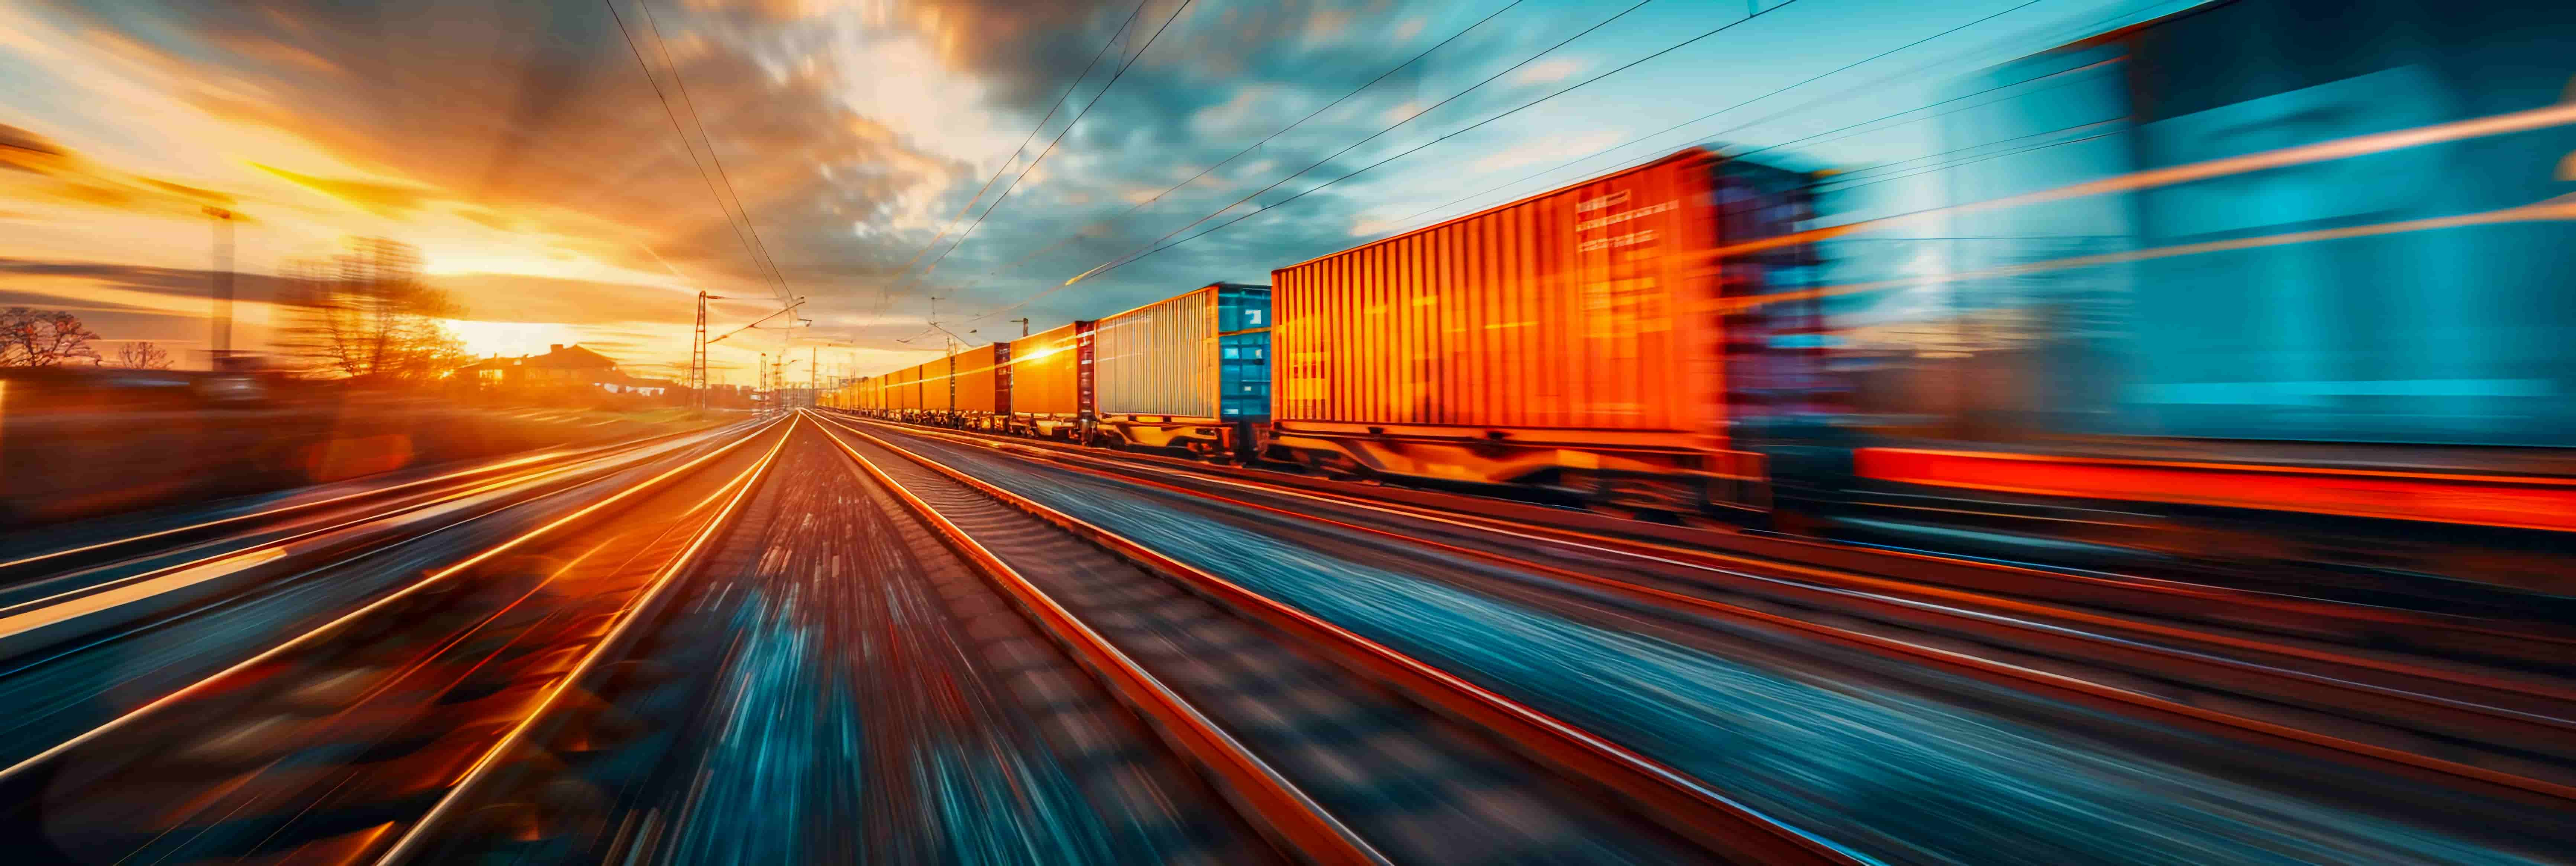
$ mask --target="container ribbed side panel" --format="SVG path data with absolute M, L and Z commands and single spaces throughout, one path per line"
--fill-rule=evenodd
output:
M 1012 369 L 1012 410 L 1014 414 L 1074 416 L 1078 410 L 1078 353 L 1075 349 L 1076 327 L 1068 324 L 1013 341 L 1011 345 Z
M 1713 272 L 1699 261 L 1713 245 L 1707 154 L 1693 152 L 1273 272 L 1277 374 L 1273 412 L 1276 420 L 1399 425 L 1708 432 L 1724 420 L 1707 302 L 1714 294 Z
M 996 394 L 993 346 L 987 345 L 962 351 L 955 357 L 956 411 L 972 413 L 992 413 Z
M 1217 417 L 1216 310 L 1214 288 L 1198 290 L 1099 321 L 1093 334 L 1098 411 L 1104 414 L 1213 418 Z

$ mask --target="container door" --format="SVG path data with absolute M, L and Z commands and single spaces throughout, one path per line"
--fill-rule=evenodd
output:
M 1086 433 L 1095 420 L 1095 398 L 1093 332 L 1096 322 L 1090 321 L 1075 321 L 1077 406 L 1077 420 Z
M 993 345 L 994 385 L 995 390 L 992 413 L 996 417 L 1008 417 L 1012 412 L 1011 400 L 1013 369 L 1010 362 L 1012 343 L 1003 340 Z

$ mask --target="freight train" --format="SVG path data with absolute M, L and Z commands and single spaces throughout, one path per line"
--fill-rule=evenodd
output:
M 1900 547 L 1940 547 L 2020 560 L 2294 562 L 2368 576 L 2434 571 L 2552 595 L 2576 594 L 2562 564 L 2576 512 L 2576 328 L 2576 85 L 2567 50 L 2576 15 L 2567 4 L 2398 0 L 2242 0 L 2208 5 L 2078 41 L 1970 77 L 1930 109 L 1886 123 L 1931 130 L 1920 156 L 1843 174 L 1695 149 L 1274 271 L 1270 286 L 1216 283 L 1144 307 L 881 375 L 834 396 L 842 408 L 926 423 L 1293 465 L 1334 476 L 1510 489 L 1655 517 L 1734 519 Z

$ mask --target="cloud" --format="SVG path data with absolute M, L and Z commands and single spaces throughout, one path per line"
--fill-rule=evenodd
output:
M 1566 80 L 1586 67 L 1583 62 L 1567 59 L 1552 59 L 1531 64 L 1514 73 L 1511 79 L 1518 84 L 1547 84 Z
M 1591 154 L 1622 141 L 1625 135 L 1618 130 L 1595 130 L 1579 134 L 1559 134 L 1526 140 L 1485 154 L 1469 164 L 1470 169 L 1477 172 L 1492 172 Z
M 236 197 L 218 191 L 131 174 L 99 166 L 39 133 L 0 123 L 0 171 L 0 197 L 28 201 L 42 201 L 113 210 L 147 211 L 198 216 L 205 205 L 235 205 Z
M 253 167 L 301 186 L 380 215 L 395 216 L 422 208 L 438 192 L 424 187 L 354 180 L 319 178 L 252 162 Z
M 659 287 L 511 274 L 467 273 L 433 275 L 429 283 L 448 292 L 466 308 L 456 317 L 485 322 L 596 323 L 604 320 L 688 327 L 695 322 L 695 296 Z M 718 305 L 718 314 L 748 319 L 767 311 L 749 312 L 746 305 Z
M 600 4 L 433 0 L 391 5 L 306 0 L 63 2 L 52 17 L 117 61 L 104 69 L 64 54 L 54 78 L 105 93 L 149 92 L 172 110 L 45 126 L 122 169 L 86 164 L 80 186 L 18 164 L 71 150 L 25 129 L 0 129 L 0 142 L 34 142 L 0 156 L 0 196 L 42 177 L 58 199 L 150 196 L 193 252 L 205 237 L 197 202 L 222 196 L 278 227 L 245 235 L 246 269 L 345 234 L 379 234 L 417 243 L 475 322 L 564 322 L 634 344 L 640 356 L 684 356 L 693 291 L 765 298 L 771 260 L 828 333 L 882 347 L 918 332 L 929 295 L 942 295 L 943 320 L 1002 308 L 1185 225 L 1382 127 L 1395 107 L 1437 101 L 1540 45 L 1553 34 L 1485 27 L 1150 207 L 1129 208 L 1378 76 L 1473 18 L 1378 0 L 1317 0 L 1193 5 L 1095 105 L 1091 98 L 1181 0 L 1153 0 L 1031 144 L 1041 149 L 1087 104 L 1090 112 L 989 216 L 984 213 L 1018 172 L 1007 173 L 936 248 L 931 243 L 1125 21 L 1137 0 L 680 1 L 631 6 L 623 34 Z M 1378 208 L 1399 171 L 1380 171 L 1035 303 L 1010 317 L 1088 317 L 1218 279 L 1262 281 L 1270 267 L 1348 246 L 1356 215 Z M 1392 135 L 1261 197 L 1273 203 L 1409 142 Z M 1524 93 L 1501 80 L 1424 120 L 1478 116 Z M 965 234 L 928 279 L 900 277 L 906 260 L 930 261 Z M 163 173 L 164 159 L 206 168 Z M 249 258 L 259 242 L 278 248 L 269 259 Z

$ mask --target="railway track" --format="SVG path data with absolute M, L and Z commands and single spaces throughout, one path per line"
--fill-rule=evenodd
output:
M 833 442 L 978 569 L 992 585 L 1222 790 L 1241 813 L 1291 859 L 1331 863 L 1487 861 L 1646 862 L 1705 859 L 1771 863 L 1858 863 L 1851 853 L 1745 806 L 1652 759 L 1388 647 L 1263 597 L 1115 533 L 854 431 L 832 429 Z
M 587 504 L 464 553 L 345 561 L 334 566 L 416 574 L 252 656 L 168 692 L 0 770 L 5 835 L 26 857 L 76 863 L 257 858 L 353 862 L 401 844 L 404 829 L 437 812 L 457 790 L 517 756 L 528 720 L 577 697 L 569 685 L 614 653 L 629 622 L 651 607 L 768 468 L 785 431 L 772 424 L 640 479 L 620 475 L 608 490 L 576 490 Z
M 0 768 L 42 752 L 137 705 L 185 686 L 257 651 L 270 633 L 296 633 L 402 585 L 407 575 L 440 568 L 462 548 L 499 541 L 512 531 L 507 515 L 572 511 L 594 488 L 624 484 L 652 475 L 654 461 L 686 458 L 720 443 L 695 439 L 648 451 L 567 464 L 536 466 L 342 514 L 284 531 L 250 532 L 127 559 L 20 586 L 0 605 L 0 695 L 14 710 L 0 722 Z
M 26 659 L 95 633 L 185 614 L 191 607 L 311 563 L 401 543 L 434 528 L 454 525 L 520 502 L 599 481 L 627 467 L 700 448 L 727 433 L 690 431 L 577 451 L 533 455 L 349 489 L 344 485 L 244 507 L 224 507 L 178 526 L 130 533 L 103 540 L 77 540 L 0 564 L 0 655 L 23 667 Z
M 2056 689 L 2064 677 L 2115 671 L 2145 699 L 2214 692 L 2258 697 L 2263 702 L 2358 718 L 2400 733 L 2379 738 L 2390 746 L 2449 756 L 2452 741 L 2501 743 L 2563 761 L 2576 755 L 2576 685 L 2558 676 L 2309 638 L 2275 635 L 1920 583 L 1851 571 L 1759 561 L 1673 546 L 1432 511 L 1355 497 L 1193 474 L 1080 453 L 1012 450 L 1063 465 L 1114 475 L 1132 484 L 1315 523 L 1403 545 L 1421 545 L 1616 593 L 1636 604 L 1679 614 L 1749 616 L 1833 639 L 1910 653 L 1901 643 L 1964 641 L 2018 670 L 1992 669 L 1983 672 Z M 2549 796 L 2563 796 L 2576 773 L 2507 756 L 2494 761 L 2509 775 L 2532 772 L 2551 783 Z M 1816 630 L 1796 614 L 1849 615 L 1902 631 Z M 907 429 L 912 435 L 983 444 L 986 439 Z M 2474 780 L 2486 775 L 2473 765 L 2437 771 Z M 2290 711 L 2273 720 L 2294 723 L 2305 719 Z M 2050 661 L 2072 657 L 2084 668 Z
M 1283 537 L 1319 549 L 1347 548 L 1420 563 L 1413 570 L 1582 617 L 1609 606 L 1632 627 L 1639 617 L 1687 642 L 1714 623 L 1772 645 L 1785 636 L 1861 658 L 1852 670 L 1883 681 L 1890 667 L 1923 667 L 2076 705 L 2150 718 L 2159 725 L 2300 754 L 2461 793 L 2463 813 L 2489 803 L 2503 816 L 2559 812 L 2571 804 L 2565 749 L 2569 694 L 2548 680 L 2440 669 L 2313 646 L 2270 647 L 2242 635 L 2184 629 L 2164 622 L 1896 582 L 1861 574 L 1719 566 L 1666 546 L 1580 535 L 1151 466 L 1085 454 L 997 445 L 985 438 L 887 425 L 869 428 L 912 443 L 935 461 L 1000 449 L 1151 493 L 1234 511 L 1238 521 L 1298 524 L 1304 532 Z M 2374 806 L 2410 811 L 2402 786 Z M 2247 773 L 2244 778 L 2282 782 L 2284 773 Z M 2504 845 L 2552 845 L 2522 837 Z
M 2112 573 L 1997 561 L 1966 556 L 1810 539 L 1771 533 L 1672 525 L 1498 498 L 1392 485 L 1357 484 L 1295 473 L 1220 464 L 1139 452 L 1111 452 L 1059 442 L 863 419 L 921 434 L 977 441 L 1031 455 L 1045 453 L 1135 475 L 1229 481 L 1395 511 L 1432 516 L 1570 543 L 1630 549 L 1715 567 L 1749 570 L 1805 569 L 1810 575 L 1843 574 L 1958 590 L 2006 599 L 2151 618 L 2236 632 L 2410 655 L 2470 658 L 2490 667 L 2550 675 L 2576 675 L 2576 628 L 2542 619 L 2460 615 L 2301 595 L 2284 579 L 2253 589 L 2169 576 Z
M 655 622 L 644 625 L 632 657 L 658 672 L 644 677 L 605 677 L 583 687 L 601 714 L 640 721 L 625 737 L 581 734 L 579 747 L 548 747 L 549 760 L 522 762 L 472 800 L 471 813 L 549 817 L 447 828 L 413 858 L 421 862 L 1036 862 L 1086 864 L 1277 862 L 1268 845 L 1202 780 L 885 487 L 809 425 L 786 446 L 772 475 Z M 579 816 L 543 806 L 568 799 L 554 791 L 590 792 Z M 599 726 L 567 717 L 560 726 L 586 732 Z
M 98 579 L 98 572 L 164 564 L 176 558 L 202 559 L 256 545 L 281 543 L 390 516 L 458 496 L 462 492 L 496 488 L 592 463 L 668 450 L 674 445 L 723 435 L 723 430 L 686 430 L 585 447 L 509 457 L 348 482 L 287 494 L 246 497 L 183 513 L 98 521 L 71 528 L 69 539 L 59 527 L 0 538 L 0 597 L 2 604 Z M 117 528 L 104 537 L 88 529 L 95 524 Z

